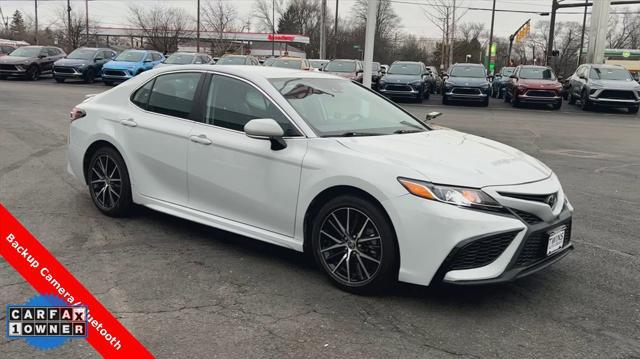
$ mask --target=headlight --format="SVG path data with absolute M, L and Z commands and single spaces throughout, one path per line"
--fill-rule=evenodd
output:
M 88 65 L 84 64 L 81 64 L 74 66 L 78 69 L 83 69 Z
M 479 189 L 459 187 L 454 186 L 438 185 L 427 182 L 398 177 L 398 181 L 413 195 L 427 199 L 446 203 L 454 205 L 475 208 L 479 208 L 494 209 L 501 208 L 501 205 L 486 193 Z

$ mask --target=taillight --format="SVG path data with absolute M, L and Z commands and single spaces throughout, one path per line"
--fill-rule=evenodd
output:
M 71 110 L 70 115 L 70 121 L 72 122 L 78 119 L 86 116 L 86 112 L 83 110 L 77 107 L 75 107 Z

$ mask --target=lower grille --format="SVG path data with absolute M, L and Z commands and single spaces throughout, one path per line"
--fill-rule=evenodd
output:
M 17 68 L 13 65 L 0 64 L 0 70 L 4 70 L 15 71 L 16 69 Z
M 106 75 L 115 76 L 126 76 L 126 74 L 124 71 L 112 70 L 104 70 L 104 72 L 102 72 Z
M 73 69 L 64 67 L 55 67 L 54 70 L 55 72 L 62 73 L 74 73 Z
M 632 91 L 616 90 L 605 90 L 603 91 L 602 91 L 598 98 L 603 99 L 615 99 L 630 100 L 634 100 L 637 98 L 636 97 Z
M 454 88 L 452 92 L 452 93 L 459 94 L 473 94 L 475 95 L 480 94 L 480 90 L 479 89 L 469 88 Z
M 454 256 L 449 265 L 449 270 L 457 270 L 482 267 L 491 263 L 499 257 L 516 236 L 519 231 L 514 231 L 482 238 L 474 241 L 464 246 L 455 252 Z
M 533 264 L 547 257 L 546 253 L 549 239 L 548 233 L 543 231 L 543 232 L 534 233 L 527 239 L 516 261 L 516 267 L 525 267 Z M 571 222 L 567 222 L 566 225 L 563 247 L 564 247 L 569 243 L 571 235 Z
M 526 92 L 527 97 L 528 96 L 535 97 L 555 97 L 556 95 L 556 93 L 552 91 L 532 90 L 530 90 Z
M 512 211 L 526 223 L 530 225 L 534 225 L 539 223 L 542 222 L 542 219 L 535 215 L 527 212 L 515 209 L 512 209 Z
M 412 88 L 410 86 L 404 85 L 387 85 L 386 88 L 386 90 L 393 91 L 404 91 L 408 92 L 412 91 Z

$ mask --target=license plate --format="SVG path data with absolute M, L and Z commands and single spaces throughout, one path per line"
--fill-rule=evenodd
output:
M 565 235 L 565 231 L 566 227 L 563 226 L 554 230 L 549 232 L 549 236 L 547 250 L 547 255 L 551 255 L 561 249 L 563 246 Z

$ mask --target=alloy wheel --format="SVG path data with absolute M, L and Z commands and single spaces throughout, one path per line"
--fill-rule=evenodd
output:
M 102 208 L 106 210 L 110 210 L 116 206 L 122 194 L 123 187 L 121 171 L 114 159 L 107 155 L 101 155 L 95 159 L 90 171 L 90 187 L 94 198 L 97 204 Z
M 328 214 L 325 218 L 320 228 L 319 252 L 321 261 L 333 278 L 342 283 L 349 286 L 357 286 L 366 284 L 376 278 L 381 266 L 383 256 L 381 235 L 376 225 L 371 218 L 361 211 L 352 207 L 341 207 Z

